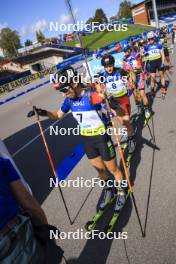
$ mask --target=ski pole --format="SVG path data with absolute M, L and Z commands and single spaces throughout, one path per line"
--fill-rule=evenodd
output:
M 116 133 L 114 133 L 114 135 L 116 139 L 118 147 L 122 162 L 125 173 L 125 176 L 128 183 L 129 189 L 132 194 L 133 191 L 132 186 L 129 175 L 125 161 L 122 149 L 120 143 L 118 136 Z M 108 111 L 111 115 L 112 113 L 111 109 L 109 103 L 109 102 L 106 96 L 106 103 L 108 107 Z M 112 126 L 115 132 L 115 129 L 116 131 L 116 127 L 113 119 L 111 116 L 111 120 Z
M 39 127 L 43 141 L 45 148 L 48 158 L 53 174 L 55 178 L 57 178 L 57 174 L 55 169 L 53 161 L 50 150 L 49 149 L 45 136 L 43 132 L 43 130 L 40 120 L 39 116 L 36 109 L 36 106 L 33 106 L 33 108 L 36 118 L 37 123 Z M 58 185 L 60 194 L 61 194 L 61 198 L 62 198 L 65 209 L 69 220 L 71 225 L 72 225 L 72 221 L 69 214 L 68 208 L 66 204 L 65 197 L 64 199 L 63 193 L 61 189 L 60 185 Z

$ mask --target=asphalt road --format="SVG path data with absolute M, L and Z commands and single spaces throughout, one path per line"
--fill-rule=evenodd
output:
M 149 121 L 149 127 L 142 129 L 142 119 L 138 124 L 137 149 L 130 170 L 130 174 L 134 181 L 134 194 L 143 230 L 146 236 L 142 239 L 141 232 L 132 200 L 129 199 L 116 228 L 115 232 L 127 232 L 128 239 L 101 240 L 97 238 L 93 240 L 81 239 L 76 240 L 70 239 L 58 240 L 58 244 L 64 248 L 66 258 L 68 263 L 89 264 L 167 264 L 176 264 L 176 240 L 175 236 L 176 224 L 176 200 L 175 195 L 176 175 L 175 171 L 176 151 L 176 120 L 175 116 L 176 104 L 175 84 L 176 79 L 175 72 L 170 76 L 168 92 L 166 99 L 162 101 L 159 90 L 153 104 L 154 117 Z M 58 108 L 63 100 L 62 96 L 58 94 L 47 85 L 14 100 L 0 107 L 0 136 L 4 141 L 19 168 L 30 185 L 34 194 L 40 202 L 46 213 L 50 223 L 56 225 L 61 231 L 68 232 L 84 229 L 84 225 L 94 214 L 103 189 L 97 186 L 93 188 L 62 188 L 71 219 L 74 224 L 70 225 L 58 188 L 51 188 L 48 183 L 52 174 L 42 141 L 34 118 L 27 119 L 26 114 L 31 108 L 26 102 L 30 101 L 35 105 L 50 110 L 54 110 Z M 80 142 L 79 136 L 50 136 L 48 126 L 54 122 L 43 118 L 42 125 L 45 130 L 45 134 L 56 166 L 66 157 L 72 153 L 72 149 Z M 97 176 L 95 171 L 91 168 L 85 155 L 67 179 L 74 179 L 78 177 L 89 179 Z M 60 127 L 75 127 L 76 123 L 69 113 L 64 119 L 55 123 Z M 112 206 L 98 225 L 96 229 L 103 230 L 113 212 Z M 174 66 L 176 60 L 175 53 L 172 57 Z M 133 111 L 135 112 L 134 102 L 132 98 Z

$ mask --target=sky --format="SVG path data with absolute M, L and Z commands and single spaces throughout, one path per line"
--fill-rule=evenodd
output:
M 56 37 L 62 32 L 54 30 L 50 31 L 50 22 L 52 22 L 56 25 L 66 24 L 71 23 L 71 18 L 69 14 L 68 9 L 66 5 L 65 0 L 26 0 L 28 1 L 20 0 L 1 0 L 0 5 L 0 30 L 4 27 L 8 27 L 19 32 L 20 38 L 23 45 L 26 38 L 35 41 L 36 39 L 36 31 L 41 29 L 46 37 Z M 86 21 L 90 17 L 94 16 L 96 8 L 102 8 L 107 16 L 108 17 L 112 16 L 117 14 L 119 6 L 120 1 L 116 0 L 87 0 L 87 4 L 85 0 L 71 0 L 72 5 L 77 21 Z M 138 4 L 142 0 L 132 0 L 132 4 Z

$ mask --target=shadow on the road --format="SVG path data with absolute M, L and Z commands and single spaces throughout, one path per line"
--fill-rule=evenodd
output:
M 109 255 L 113 241 L 113 239 L 101 239 L 97 238 L 88 240 L 87 241 L 78 259 L 71 259 L 67 260 L 67 264 L 84 264 L 82 263 L 90 264 L 94 263 L 95 264 L 105 264 L 107 263 L 107 259 Z M 123 229 L 126 225 L 130 217 L 132 209 L 132 206 L 131 199 L 128 199 L 128 200 L 123 211 L 122 210 L 121 216 L 118 222 L 114 231 L 112 231 L 116 233 L 116 236 L 120 238 L 120 233 L 123 232 Z M 101 232 L 105 230 L 102 230 L 102 227 L 105 227 L 105 222 L 107 225 L 107 223 L 110 219 L 113 213 L 113 204 L 108 210 L 103 218 L 96 227 L 95 230 L 99 230 Z M 130 264 L 127 252 L 126 253 L 126 257 L 128 261 Z M 122 243 L 122 239 L 119 239 L 119 243 Z
M 147 223 L 148 219 L 149 205 L 150 203 L 151 189 L 152 184 L 153 172 L 154 167 L 155 155 L 156 148 L 153 148 L 152 155 L 152 161 L 150 174 L 149 183 L 148 194 L 147 201 L 146 212 L 145 216 L 144 229 L 144 236 L 146 236 Z M 152 129 L 153 139 L 153 143 L 156 144 L 155 137 L 154 122 L 153 116 L 152 118 Z
M 37 124 L 33 124 L 5 139 L 4 142 L 12 156 L 23 176 L 31 188 L 34 196 L 41 204 L 47 198 L 55 186 L 50 186 L 50 178 L 54 178 L 54 177 L 46 152 L 40 132 L 39 128 Z M 54 122 L 48 119 L 41 121 L 42 128 L 43 128 L 47 143 L 52 156 L 53 161 L 56 171 L 62 161 L 67 157 L 72 155 L 75 147 L 80 144 L 81 140 L 80 136 L 73 135 L 72 131 L 69 135 L 50 135 L 49 126 L 53 126 L 56 130 L 56 126 L 58 126 L 58 129 L 63 128 L 75 128 L 77 124 L 70 113 L 66 117 L 58 122 Z M 91 188 L 72 219 L 70 215 L 69 209 L 67 214 L 70 220 L 70 224 L 73 224 L 76 220 L 91 193 L 93 188 Z M 67 209 L 67 201 L 65 201 L 64 195 L 62 191 L 62 193 L 64 202 Z M 62 198 L 59 195 L 58 199 Z
M 45 200 L 52 190 L 49 180 L 53 175 L 51 168 L 39 130 L 38 125 L 34 124 L 21 130 L 9 137 L 4 140 L 4 142 L 16 163 L 19 169 L 30 186 L 32 190 L 34 195 L 41 204 Z M 56 170 L 59 165 L 67 156 L 71 155 L 72 151 L 80 142 L 80 137 L 72 135 L 54 135 L 50 136 L 49 128 L 45 133 L 45 135 L 52 157 Z M 58 128 L 66 127 L 76 127 L 76 123 L 71 115 L 67 115 L 64 119 L 60 121 L 56 124 Z M 45 129 L 54 123 L 48 119 L 41 122 L 43 129 Z

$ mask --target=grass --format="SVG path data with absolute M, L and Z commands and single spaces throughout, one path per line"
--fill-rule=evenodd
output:
M 131 24 L 133 25 L 128 25 L 128 30 L 126 31 L 118 31 L 106 32 L 108 31 L 100 32 L 96 32 L 86 36 L 82 36 L 81 39 L 85 48 L 92 50 L 102 47 L 113 42 L 121 40 L 127 37 L 128 37 L 148 31 L 153 29 L 153 27 L 146 26 L 140 25 L 135 25 Z M 79 41 L 75 40 L 73 40 L 66 42 L 65 45 L 70 46 L 75 46 L 75 44 Z

